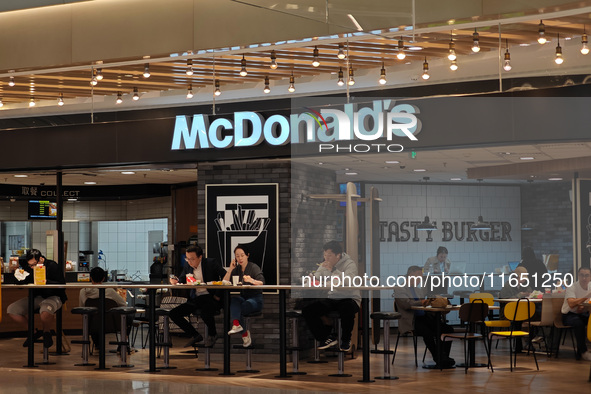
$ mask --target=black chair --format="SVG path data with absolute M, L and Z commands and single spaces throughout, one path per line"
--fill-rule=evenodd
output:
M 208 341 L 209 335 L 210 335 L 208 327 L 204 323 L 204 344 L 202 345 L 196 345 L 197 348 L 203 348 L 205 353 L 204 362 L 204 368 L 197 368 L 196 371 L 217 371 L 219 368 L 211 368 L 211 350 L 214 346 L 207 346 L 205 345 Z M 195 316 L 199 316 L 202 311 L 198 310 L 192 314 Z M 217 310 L 214 314 L 215 317 L 221 314 L 220 310 Z
M 91 345 L 89 328 L 90 316 L 96 314 L 99 310 L 95 307 L 76 307 L 71 310 L 72 314 L 82 315 L 83 319 L 83 335 L 82 340 L 72 340 L 71 342 L 75 344 L 82 344 L 82 355 L 83 363 L 79 364 L 75 364 L 75 366 L 92 366 L 96 364 L 92 363 L 88 363 L 88 359 L 90 351 L 90 345 Z
M 299 353 L 302 349 L 299 345 L 299 331 L 298 329 L 299 321 L 303 316 L 301 311 L 297 310 L 291 310 L 286 312 L 286 317 L 290 319 L 292 323 L 292 342 L 291 346 L 286 349 L 292 352 L 292 358 L 293 368 L 292 372 L 289 372 L 288 375 L 304 375 L 307 373 L 299 371 Z
M 236 371 L 242 373 L 257 373 L 261 371 L 252 369 L 252 350 L 255 348 L 251 342 L 251 345 L 247 347 L 240 345 L 234 345 L 234 349 L 246 349 L 246 368 L 243 370 Z M 244 321 L 245 322 L 244 333 L 250 329 L 250 319 L 254 317 L 258 317 L 262 315 L 262 312 L 254 312 L 247 315 L 243 315 Z
M 457 339 L 463 341 L 464 347 L 464 362 L 465 372 L 466 374 L 469 366 L 470 366 L 469 353 L 467 343 L 470 341 L 482 340 L 484 344 L 487 355 L 489 358 L 489 350 L 483 334 L 476 333 L 474 329 L 476 324 L 484 325 L 484 321 L 488 313 L 488 305 L 481 300 L 477 299 L 469 303 L 464 304 L 460 307 L 459 314 L 461 321 L 469 324 L 469 329 L 465 330 L 464 333 L 452 333 L 442 334 L 441 339 L 444 341 Z
M 113 300 L 107 298 L 105 301 L 105 334 L 112 333 L 116 333 L 120 332 L 121 326 L 121 322 L 118 316 L 111 312 L 112 309 L 118 307 L 117 303 Z M 96 314 L 97 315 L 90 315 L 89 318 L 90 336 L 94 345 L 90 347 L 91 351 L 90 354 L 92 354 L 92 349 L 97 345 L 100 350 L 100 341 L 101 337 L 99 321 L 95 319 L 100 319 L 100 315 Z M 87 299 L 85 303 L 85 307 L 94 307 L 100 310 L 100 300 L 98 299 Z
M 159 335 L 159 341 L 155 345 L 163 348 L 164 366 L 157 368 L 162 369 L 175 369 L 176 367 L 170 365 L 169 360 L 170 362 L 169 351 L 171 346 L 172 348 L 172 343 L 170 339 L 169 326 L 169 317 L 170 309 L 158 308 L 155 311 L 156 316 L 163 317 L 163 323 L 162 336 Z
M 384 345 L 383 350 L 378 350 L 376 342 L 376 347 L 371 353 L 384 355 L 384 375 L 380 377 L 376 377 L 376 379 L 394 380 L 399 378 L 398 377 L 390 375 L 390 355 L 394 354 L 394 352 L 390 350 L 390 322 L 394 320 L 399 320 L 402 315 L 398 312 L 377 312 L 370 315 L 370 316 L 374 323 L 373 325 L 374 329 L 379 328 L 381 320 L 383 323 L 383 335 Z
M 132 317 L 136 313 L 136 309 L 133 307 L 116 307 L 109 311 L 120 317 L 121 324 L 120 337 L 120 341 L 112 341 L 109 343 L 117 345 L 120 351 L 121 363 L 120 365 L 116 365 L 113 367 L 126 368 L 130 368 L 134 366 L 127 363 L 127 357 L 129 346 L 128 336 L 128 332 L 127 316 Z M 129 319 L 130 321 L 133 319 Z

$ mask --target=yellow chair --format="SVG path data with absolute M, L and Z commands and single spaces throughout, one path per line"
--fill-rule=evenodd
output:
M 587 338 L 590 342 L 591 340 L 591 313 L 589 319 L 587 326 Z M 590 383 L 591 381 L 591 368 L 590 366 L 589 381 Z
M 494 296 L 490 293 L 474 293 L 470 295 L 470 302 L 474 302 L 474 300 L 479 299 L 490 307 L 494 305 Z M 486 329 L 499 328 L 507 328 L 511 325 L 509 320 L 486 320 L 484 322 Z
M 489 356 L 489 364 L 491 368 L 491 372 L 494 372 L 490 356 L 492 352 L 491 346 L 493 338 L 502 339 L 509 339 L 510 355 L 510 369 L 513 370 L 513 366 L 516 366 L 516 354 L 514 351 L 514 339 L 518 339 L 524 337 L 530 337 L 530 331 L 516 330 L 514 329 L 515 325 L 513 323 L 526 321 L 531 324 L 531 318 L 535 313 L 535 305 L 527 299 L 523 298 L 516 302 L 511 302 L 506 305 L 504 311 L 504 315 L 510 324 L 510 329 L 506 331 L 494 331 L 490 332 L 488 337 L 489 341 L 489 347 L 490 351 Z M 537 370 L 539 369 L 535 352 L 532 352 L 535 362 Z

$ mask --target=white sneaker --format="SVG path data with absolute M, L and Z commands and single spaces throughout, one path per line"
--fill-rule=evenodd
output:
M 581 355 L 581 357 L 582 359 L 587 361 L 591 361 L 591 352 L 589 351 L 586 352 Z
M 228 330 L 228 335 L 231 335 L 242 332 L 243 331 L 243 327 L 240 325 L 233 325 L 231 330 L 229 332 Z
M 247 347 L 251 346 L 252 342 L 249 329 L 246 331 L 247 335 L 242 337 L 243 343 L 243 347 L 247 348 Z

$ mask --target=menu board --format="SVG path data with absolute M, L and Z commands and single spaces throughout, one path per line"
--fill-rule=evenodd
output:
M 28 218 L 30 219 L 37 220 L 56 219 L 57 215 L 57 204 L 54 202 L 39 200 L 30 200 L 28 203 Z

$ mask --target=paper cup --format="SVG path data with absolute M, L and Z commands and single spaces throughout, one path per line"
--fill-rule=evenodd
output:
M 239 282 L 239 276 L 235 275 L 236 276 L 232 276 L 232 282 L 233 286 L 237 286 Z

